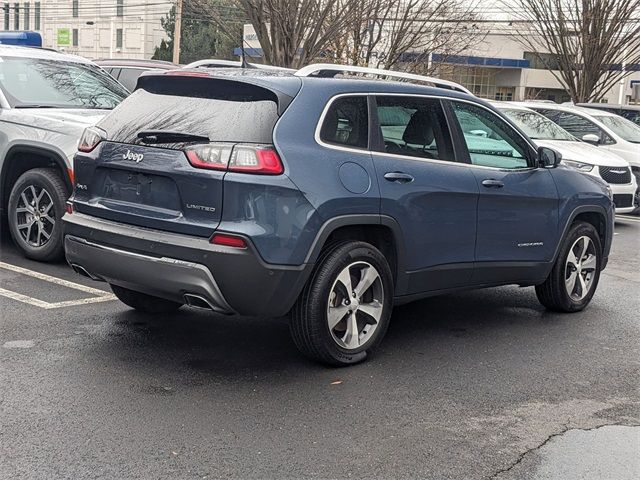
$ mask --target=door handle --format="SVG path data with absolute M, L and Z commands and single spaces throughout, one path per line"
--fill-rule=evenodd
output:
M 400 172 L 389 172 L 384 175 L 385 179 L 392 182 L 401 183 L 409 183 L 413 181 L 414 177 L 408 174 Z
M 493 179 L 486 179 L 482 181 L 482 185 L 485 187 L 490 188 L 501 188 L 505 185 L 502 181 Z

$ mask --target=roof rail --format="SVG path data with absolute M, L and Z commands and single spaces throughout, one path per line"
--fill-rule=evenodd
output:
M 390 77 L 416 81 L 427 82 L 438 88 L 443 88 L 462 92 L 470 95 L 474 95 L 468 89 L 457 83 L 432 77 L 404 72 L 374 68 L 355 66 L 332 64 L 314 64 L 303 67 L 293 74 L 301 77 L 307 77 L 316 74 L 321 77 L 333 77 L 339 73 L 346 72 L 359 73 Z
M 209 59 L 204 59 L 193 62 L 182 67 L 183 69 L 194 68 L 241 68 L 243 64 L 241 61 L 233 60 Z M 253 69 L 285 71 L 294 72 L 293 69 L 262 64 L 254 63 L 246 63 L 246 67 Z

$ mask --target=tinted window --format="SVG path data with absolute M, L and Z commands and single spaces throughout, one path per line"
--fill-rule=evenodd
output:
M 600 122 L 624 140 L 634 143 L 640 143 L 640 127 L 628 120 L 619 116 L 598 116 L 594 115 Z
M 640 126 L 640 111 L 624 110 L 619 114 L 622 116 L 635 124 Z
M 490 111 L 472 104 L 453 102 L 453 108 L 463 133 L 465 142 L 470 156 L 471 163 L 477 165 L 511 169 L 528 167 L 527 156 L 528 146 L 515 130 L 499 117 Z
M 106 131 L 110 140 L 126 143 L 134 143 L 139 142 L 137 134 L 142 131 L 159 131 L 181 133 L 208 137 L 210 141 L 260 143 L 273 143 L 272 132 L 278 117 L 276 96 L 268 90 L 243 83 L 204 78 L 176 77 L 161 78 L 153 85 L 147 86 L 151 91 L 140 88 L 133 93 L 116 109 L 101 121 L 98 125 Z
M 562 111 L 547 109 L 535 109 L 545 116 L 579 139 L 581 140 L 584 135 L 590 134 L 598 136 L 601 139 L 602 143 L 612 143 L 612 139 L 601 130 L 596 124 L 581 116 L 573 113 Z
M 443 160 L 453 160 L 452 146 L 442 106 L 440 100 L 414 97 L 382 96 L 376 96 L 378 119 L 384 143 L 384 151 L 389 154 L 402 155 Z
M 63 108 L 82 108 L 111 109 L 118 105 L 128 94 L 115 80 L 100 69 L 92 65 L 30 58 L 2 57 L 0 63 L 0 86 L 13 107 L 22 108 L 39 106 Z
M 119 82 L 130 91 L 134 90 L 136 86 L 138 78 L 145 70 L 137 68 L 122 68 L 118 78 Z
M 366 96 L 354 96 L 352 97 L 343 97 L 334 101 L 327 112 L 321 130 L 320 135 L 321 141 L 331 144 L 340 145 L 353 148 L 368 148 L 368 113 L 367 100 Z
M 532 139 L 547 140 L 563 140 L 574 141 L 577 139 L 560 127 L 549 119 L 539 113 L 531 111 L 516 109 L 501 109 L 504 114 Z

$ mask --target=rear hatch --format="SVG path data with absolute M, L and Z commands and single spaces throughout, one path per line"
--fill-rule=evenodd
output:
M 274 125 L 292 98 L 283 92 L 253 83 L 213 77 L 208 74 L 187 72 L 168 75 L 152 75 L 141 79 L 137 90 L 81 140 L 80 152 L 76 157 L 74 206 L 78 212 L 132 225 L 198 236 L 211 236 L 222 216 L 223 182 L 233 152 L 234 161 L 241 161 L 251 155 L 272 149 Z M 279 174 L 281 170 L 252 172 L 251 166 L 238 167 L 253 173 Z

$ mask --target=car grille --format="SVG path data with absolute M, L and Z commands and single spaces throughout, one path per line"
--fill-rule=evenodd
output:
M 608 183 L 615 184 L 627 184 L 631 182 L 631 170 L 627 167 L 599 167 L 600 176 Z
M 629 194 L 613 194 L 613 201 L 616 208 L 624 208 L 633 206 L 633 195 Z

